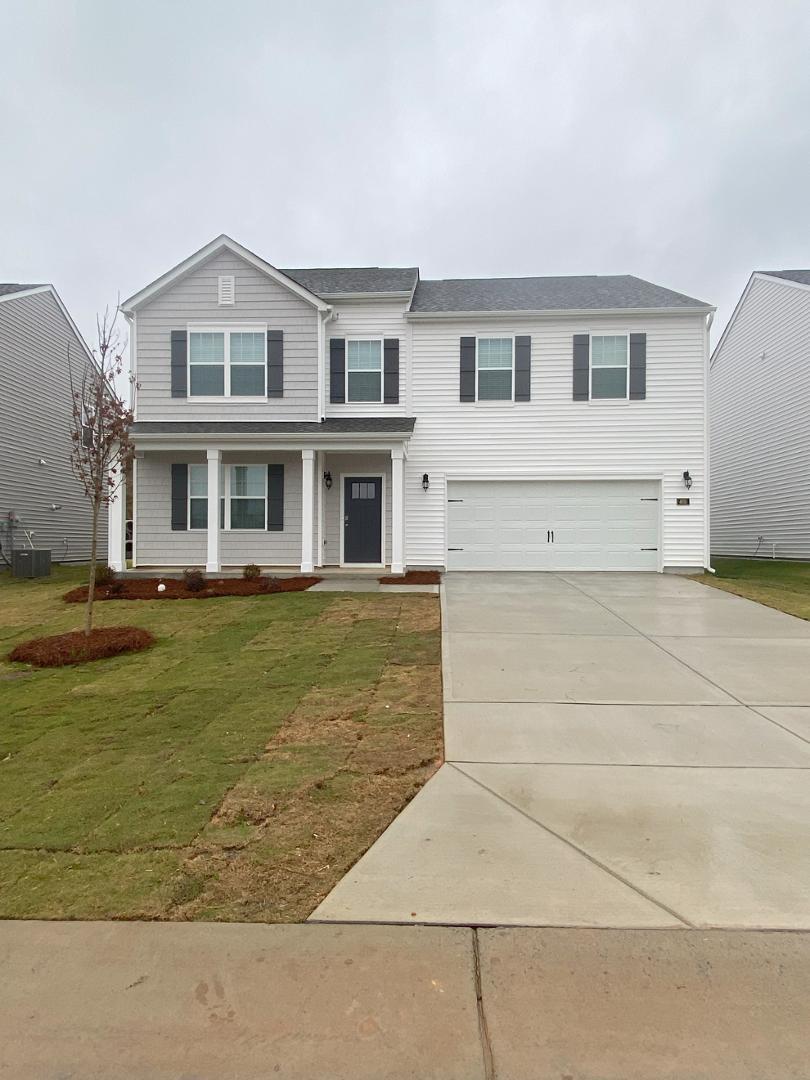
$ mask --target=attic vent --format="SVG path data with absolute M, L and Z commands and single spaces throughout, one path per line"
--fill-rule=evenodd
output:
M 233 305 L 235 302 L 235 279 L 234 275 L 220 275 L 218 278 L 218 301 L 219 305 Z

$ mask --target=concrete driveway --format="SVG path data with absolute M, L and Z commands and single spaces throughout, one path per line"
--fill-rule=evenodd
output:
M 642 574 L 456 574 L 445 577 L 443 603 L 446 763 L 312 915 L 317 920 L 656 928 L 810 928 L 810 624 L 685 578 Z

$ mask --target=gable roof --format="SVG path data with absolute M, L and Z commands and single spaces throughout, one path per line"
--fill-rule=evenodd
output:
M 327 310 L 328 306 L 323 299 L 228 236 L 222 234 L 129 298 L 120 305 L 122 311 L 127 315 L 144 303 L 152 298 L 198 266 L 223 250 L 229 250 L 321 311 Z
M 801 284 L 810 285 L 810 270 L 804 270 L 798 269 L 796 270 L 767 270 L 755 271 L 755 273 L 766 275 L 770 277 L 775 277 Z
M 0 296 L 10 295 L 21 292 L 39 289 L 44 287 L 42 283 L 32 284 L 6 283 L 0 283 Z
M 629 275 L 607 276 L 579 276 L 429 280 L 419 280 L 411 308 L 414 313 L 548 311 L 664 309 L 693 309 L 714 310 L 709 304 Z
M 332 298 L 356 295 L 388 295 L 411 296 L 419 278 L 419 271 L 417 267 L 400 268 L 396 267 L 357 267 L 353 268 L 322 268 L 284 269 L 280 271 L 323 298 Z

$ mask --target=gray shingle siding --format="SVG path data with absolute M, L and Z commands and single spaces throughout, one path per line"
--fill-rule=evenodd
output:
M 0 283 L 0 296 L 10 295 L 15 293 L 43 287 L 43 284 Z
M 768 276 L 780 278 L 802 284 L 810 285 L 810 270 L 806 270 L 799 269 L 797 270 L 781 270 L 777 271 L 769 270 L 758 271 L 758 273 L 764 274 Z
M 70 468 L 71 401 L 67 357 L 68 345 L 78 374 L 88 361 L 81 345 L 50 290 L 0 302 L 0 517 L 14 509 L 23 527 L 33 534 L 34 547 L 51 548 L 55 562 L 87 561 L 90 553 L 90 504 Z M 103 562 L 107 557 L 107 524 L 104 512 L 99 527 L 99 553 Z M 14 546 L 28 545 L 21 532 Z

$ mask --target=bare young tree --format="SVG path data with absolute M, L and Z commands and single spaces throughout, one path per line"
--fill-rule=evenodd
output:
M 84 633 L 89 636 L 92 628 L 93 606 L 96 579 L 98 530 L 101 513 L 119 497 L 125 472 L 133 457 L 134 446 L 128 435 L 134 415 L 116 390 L 116 381 L 122 376 L 124 343 L 117 329 L 118 308 L 111 314 L 106 307 L 102 317 L 97 317 L 97 347 L 92 350 L 94 363 L 89 365 L 83 356 L 81 372 L 75 371 L 68 347 L 68 364 L 72 402 L 71 431 L 71 467 L 91 505 L 92 518 L 90 568 Z

